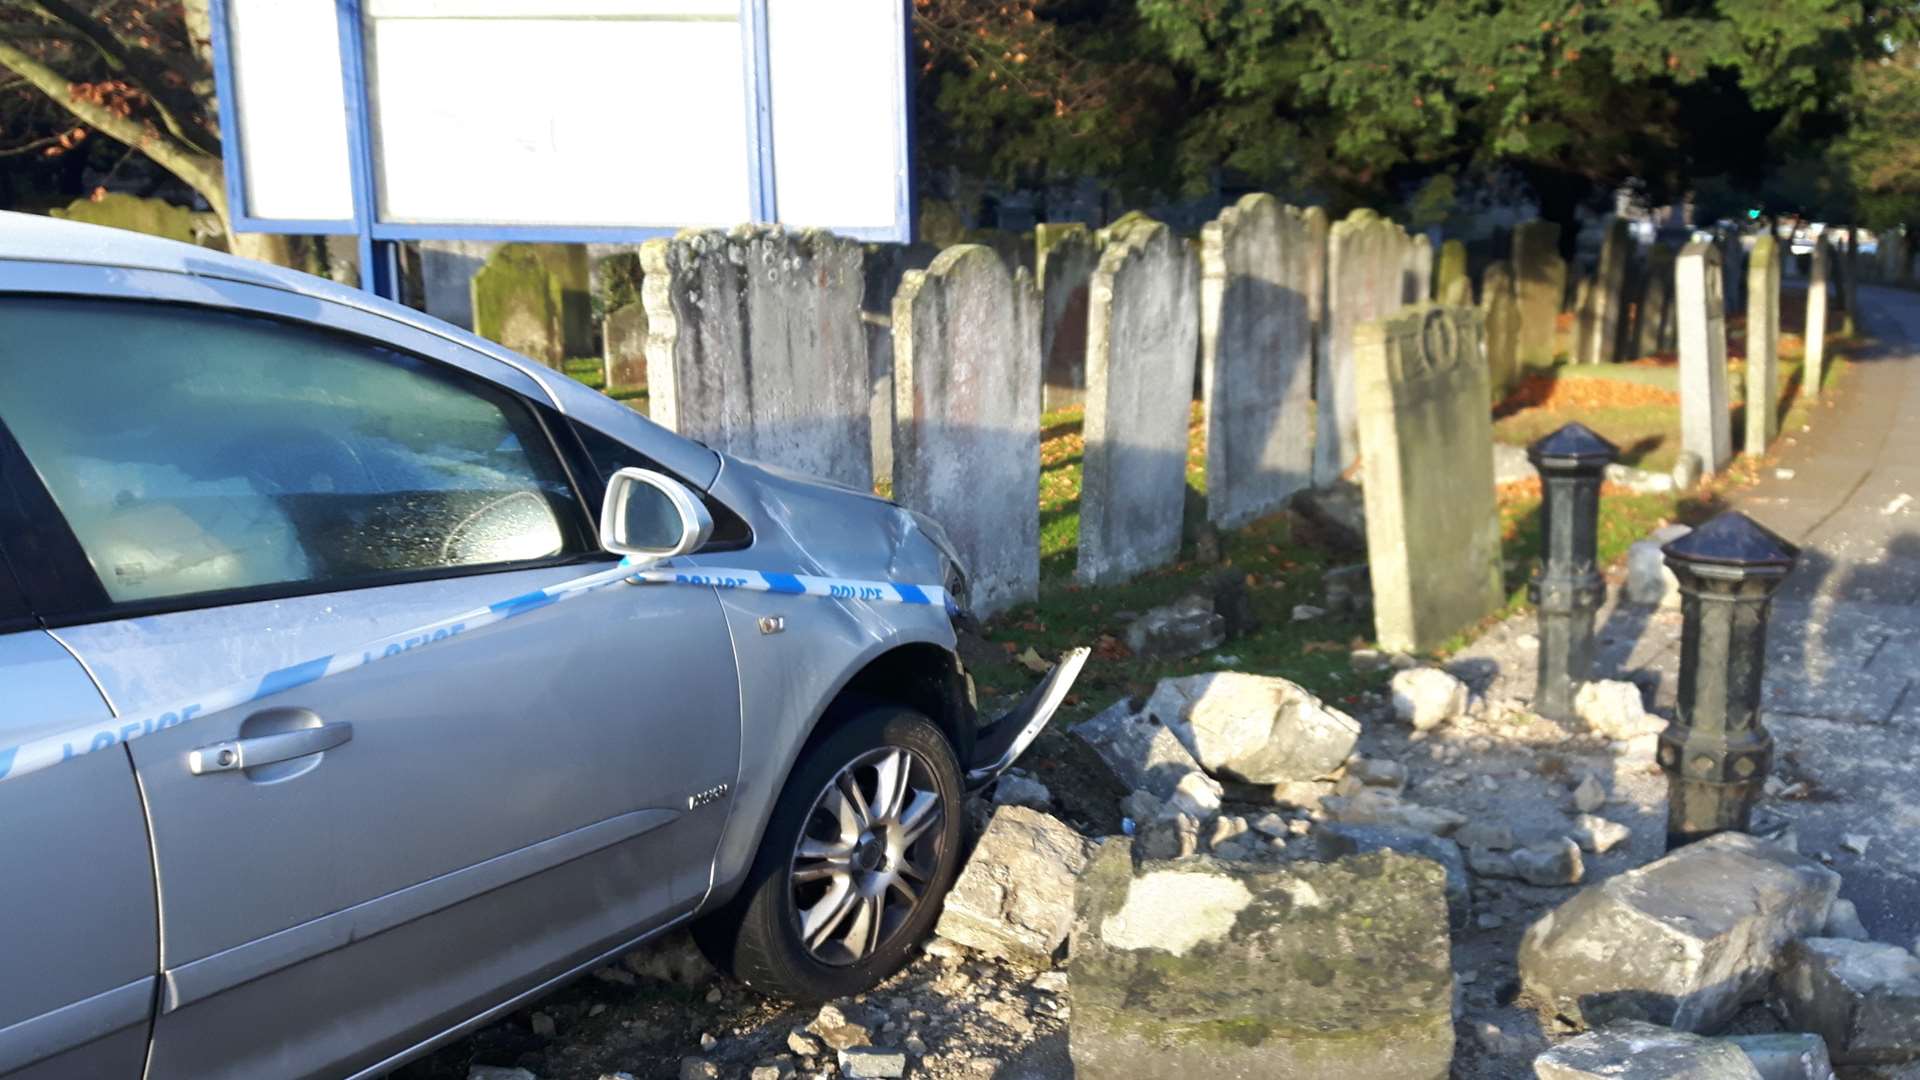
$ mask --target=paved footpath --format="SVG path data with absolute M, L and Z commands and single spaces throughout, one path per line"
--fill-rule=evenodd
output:
M 1830 405 L 1820 407 L 1806 432 L 1789 432 L 1779 451 L 1778 474 L 1737 497 L 1736 506 L 1802 548 L 1800 562 L 1772 605 L 1764 716 L 1778 743 L 1777 776 L 1807 783 L 1808 798 L 1775 800 L 1772 807 L 1797 821 L 1803 851 L 1831 855 L 1874 938 L 1911 945 L 1920 933 L 1920 294 L 1864 287 L 1859 292 L 1863 332 L 1878 341 L 1877 349 L 1855 359 L 1852 372 Z M 1865 840 L 1865 852 L 1850 851 L 1848 839 Z

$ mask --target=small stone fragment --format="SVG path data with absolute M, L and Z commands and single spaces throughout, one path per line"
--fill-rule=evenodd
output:
M 1391 683 L 1393 709 L 1397 718 L 1418 731 L 1431 730 L 1459 718 L 1466 713 L 1470 691 L 1465 683 L 1448 673 L 1436 668 L 1413 668 L 1396 673 Z
M 1250 823 L 1250 827 L 1255 831 L 1270 837 L 1284 838 L 1290 835 L 1290 822 L 1280 814 L 1273 812 L 1268 812 L 1255 817 Z
M 849 1020 L 837 1006 L 830 1003 L 822 1006 L 815 1018 L 809 1025 L 807 1030 L 818 1037 L 831 1049 L 840 1050 L 868 1045 L 872 1039 L 867 1028 Z
M 1806 938 L 1790 945 L 1775 990 L 1775 1007 L 1793 1029 L 1821 1034 L 1835 1065 L 1896 1064 L 1920 1058 L 1920 959 L 1895 945 L 1830 938 Z
M 1646 711 L 1642 691 L 1635 683 L 1616 680 L 1603 680 L 1583 684 L 1575 695 L 1575 712 L 1591 729 L 1610 740 L 1625 741 L 1649 735 L 1657 735 L 1666 728 L 1666 721 Z
M 1808 1033 L 1778 1033 L 1732 1036 L 1727 1039 L 1744 1053 L 1763 1080 L 1834 1080 L 1834 1071 L 1825 1042 L 1819 1035 Z
M 1706 1038 L 1637 1021 L 1622 1021 L 1551 1048 L 1534 1061 L 1534 1073 L 1539 1080 L 1760 1080 L 1760 1075 L 1738 1047 L 1724 1040 Z
M 1604 787 L 1593 776 L 1588 775 L 1576 786 L 1572 794 L 1572 804 L 1581 814 L 1590 814 L 1605 804 L 1606 794 Z
M 1630 839 L 1633 832 L 1629 826 L 1590 814 L 1582 814 L 1574 819 L 1571 836 L 1583 851 L 1604 854 Z
M 697 1057 L 688 1056 L 680 1059 L 678 1075 L 679 1080 L 716 1080 L 720 1075 L 717 1065 Z
M 1350 797 L 1331 796 L 1322 800 L 1322 811 L 1332 820 L 1348 824 L 1385 826 L 1411 829 L 1439 836 L 1449 836 L 1468 822 L 1465 816 L 1444 808 L 1429 807 L 1405 801 L 1381 789 L 1368 789 Z
M 1186 814 L 1169 807 L 1165 812 L 1139 829 L 1136 834 L 1138 850 L 1143 858 L 1158 859 L 1183 858 L 1199 850 L 1199 822 Z
M 1046 785 L 1035 779 L 1021 774 L 1009 773 L 1000 777 L 995 786 L 993 801 L 998 806 L 1021 806 L 1045 812 L 1051 808 L 1052 796 Z
M 905 1053 L 895 1051 L 860 1049 L 842 1049 L 838 1056 L 841 1072 L 849 1080 L 887 1080 L 904 1076 L 906 1067 Z
M 794 1029 L 789 1032 L 786 1042 L 790 1051 L 803 1057 L 813 1056 L 819 1054 L 822 1048 L 820 1043 L 801 1029 Z
M 1125 631 L 1126 643 L 1134 654 L 1141 657 L 1174 659 L 1192 656 L 1216 648 L 1226 640 L 1226 619 L 1216 612 L 1210 598 L 1191 594 L 1165 606 L 1150 609 L 1129 624 Z
M 529 1023 L 530 1029 L 534 1035 L 544 1038 L 550 1038 L 555 1036 L 557 1029 L 553 1017 L 544 1012 L 535 1011 L 531 1016 Z
M 1168 806 L 1202 823 L 1211 820 L 1221 809 L 1221 790 L 1219 784 L 1198 770 L 1187 773 L 1180 778 L 1168 799 Z
M 639 978 L 686 987 L 703 986 L 717 976 L 717 972 L 699 950 L 689 933 L 681 931 L 661 936 L 623 955 L 621 959 L 622 966 Z
M 1580 849 L 1572 840 L 1563 837 L 1517 849 L 1511 854 L 1515 877 L 1532 885 L 1547 887 L 1576 885 L 1584 878 L 1584 867 Z
M 1510 850 L 1517 845 L 1511 827 L 1503 823 L 1473 821 L 1463 826 L 1453 834 L 1453 839 L 1464 848 L 1481 848 L 1497 851 Z
M 1359 758 L 1348 765 L 1348 775 L 1357 779 L 1365 786 L 1386 788 L 1398 793 L 1404 789 L 1408 781 L 1408 770 L 1403 763 L 1385 759 Z
M 1872 837 L 1864 834 L 1843 834 L 1841 841 L 1842 849 L 1857 855 L 1864 855 L 1871 846 Z
M 1628 604 L 1644 607 L 1677 607 L 1680 599 L 1677 576 L 1666 566 L 1662 548 L 1668 543 L 1686 536 L 1692 531 L 1688 526 L 1675 524 L 1657 529 L 1645 539 L 1636 542 L 1630 546 L 1627 560 L 1628 578 L 1622 598 Z
M 470 1066 L 466 1080 L 539 1080 L 535 1074 L 523 1068 L 479 1064 Z
M 1851 901 L 1843 898 L 1835 900 L 1830 910 L 1825 928 L 1821 936 L 1832 938 L 1841 938 L 1859 941 L 1871 941 L 1871 936 L 1860 919 L 1856 905 Z

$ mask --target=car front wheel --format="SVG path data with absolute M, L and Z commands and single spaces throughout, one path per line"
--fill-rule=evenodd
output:
M 859 711 L 808 750 L 776 804 L 747 884 L 736 901 L 697 928 L 697 937 L 710 958 L 744 982 L 784 997 L 824 999 L 862 992 L 900 968 L 932 924 L 957 871 L 961 841 L 961 777 L 953 752 L 941 731 L 922 715 L 902 707 L 876 706 Z

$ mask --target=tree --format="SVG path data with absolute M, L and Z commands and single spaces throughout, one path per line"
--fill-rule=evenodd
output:
M 1890 47 L 1885 54 L 1862 61 L 1857 67 L 1851 106 L 1851 126 L 1839 145 L 1863 225 L 1878 229 L 1920 221 L 1920 146 L 1913 140 L 1913 132 L 1920 129 L 1920 49 L 1907 45 Z
M 0 68 L 71 116 L 83 131 L 96 131 L 144 155 L 200 195 L 223 223 L 233 252 L 283 263 L 288 262 L 287 238 L 233 231 L 223 176 L 216 99 L 210 61 L 211 37 L 206 0 L 7 0 L 0 10 Z

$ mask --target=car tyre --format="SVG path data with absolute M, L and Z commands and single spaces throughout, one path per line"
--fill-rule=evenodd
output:
M 773 994 L 802 1000 L 824 1000 L 863 992 L 901 968 L 932 925 L 958 870 L 963 827 L 962 782 L 954 751 L 941 730 L 921 714 L 900 706 L 863 707 L 805 750 L 774 808 L 746 883 L 733 902 L 695 926 L 696 941 L 714 964 L 743 982 Z

